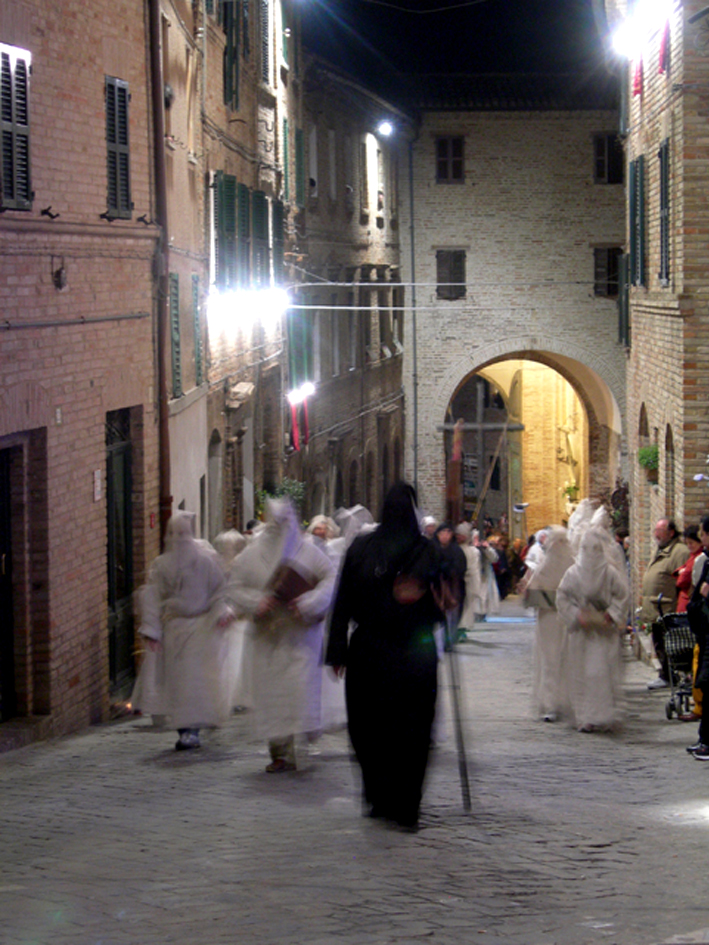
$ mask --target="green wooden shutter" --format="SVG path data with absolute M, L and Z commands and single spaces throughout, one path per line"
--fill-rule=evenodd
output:
M 225 104 L 234 110 L 238 110 L 239 106 L 239 45 L 240 17 L 239 0 L 234 0 L 224 5 L 223 24 L 226 40 L 223 56 L 223 98 Z
M 274 201 L 272 205 L 272 230 L 274 282 L 279 285 L 283 283 L 284 277 L 284 204 L 280 201 Z
M 291 390 L 299 388 L 305 381 L 313 381 L 313 341 L 312 320 L 308 313 L 301 310 L 289 309 L 286 316 L 286 331 L 288 347 L 289 385 Z
M 112 77 L 105 78 L 107 159 L 107 212 L 109 217 L 130 219 L 132 210 L 130 190 L 129 119 L 128 110 L 130 97 L 128 85 L 125 81 Z
M 181 346 L 180 327 L 179 282 L 179 275 L 175 273 L 169 273 L 169 304 L 171 336 L 172 384 L 172 394 L 173 398 L 181 397 L 183 393 L 182 380 Z
M 204 381 L 203 346 L 200 313 L 200 307 L 199 278 L 198 274 L 192 274 L 192 300 L 194 335 L 194 352 L 195 374 L 195 382 L 196 386 L 200 386 Z
M 31 209 L 33 196 L 31 187 L 29 105 L 29 59 L 20 55 L 11 57 L 7 52 L 2 52 L 1 63 L 1 86 L 0 131 L 2 138 L 2 155 L 0 196 L 2 207 L 23 210 Z
M 254 284 L 258 287 L 268 286 L 270 282 L 269 247 L 268 234 L 269 229 L 268 220 L 268 201 L 265 193 L 261 191 L 255 191 L 252 196 L 253 249 L 253 266 Z
M 248 60 L 250 53 L 250 31 L 249 27 L 250 23 L 250 0 L 242 0 L 242 49 L 244 58 Z
M 290 183 L 289 162 L 290 158 L 289 153 L 289 126 L 288 119 L 284 117 L 282 127 L 282 136 L 283 190 L 284 199 L 287 203 L 290 199 Z
M 236 214 L 236 201 L 237 185 L 236 178 L 221 171 L 216 171 L 215 179 L 216 253 L 215 266 L 216 270 L 215 279 L 218 289 L 230 289 L 237 286 L 236 230 L 237 223 Z
M 305 178 L 304 155 L 304 136 L 302 128 L 296 128 L 295 137 L 295 173 L 296 195 L 296 203 L 299 208 L 305 206 Z
M 237 193 L 237 221 L 238 229 L 237 252 L 237 280 L 239 285 L 246 287 L 250 286 L 251 276 L 251 257 L 250 192 L 247 186 L 239 183 Z

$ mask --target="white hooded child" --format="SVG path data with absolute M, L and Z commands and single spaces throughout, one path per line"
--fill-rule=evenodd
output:
M 253 689 L 256 723 L 260 736 L 268 740 L 271 761 L 266 770 L 270 773 L 292 770 L 296 767 L 296 748 L 303 737 L 314 737 L 321 729 L 322 650 L 324 618 L 331 604 L 336 578 L 335 568 L 327 556 L 302 535 L 293 505 L 287 498 L 268 502 L 266 527 L 235 560 L 228 580 L 228 595 L 237 613 L 248 619 L 253 646 Z
M 166 531 L 165 552 L 155 559 L 141 594 L 141 620 L 139 632 L 146 640 L 150 669 L 154 676 L 146 704 L 136 706 L 152 712 L 160 711 L 167 715 L 178 732 L 177 750 L 200 748 L 199 732 L 202 728 L 219 726 L 230 716 L 235 662 L 232 658 L 234 611 L 224 599 L 225 574 L 218 555 L 208 543 L 194 538 L 194 513 L 178 511 L 169 520 Z
M 594 529 L 589 529 L 582 535 L 576 562 L 563 576 L 557 592 L 557 607 L 567 632 L 564 665 L 568 706 L 574 723 L 581 732 L 612 731 L 619 726 L 623 719 L 622 688 L 623 666 L 621 636 L 626 617 L 629 592 L 627 578 L 609 560 L 606 549 L 606 537 Z

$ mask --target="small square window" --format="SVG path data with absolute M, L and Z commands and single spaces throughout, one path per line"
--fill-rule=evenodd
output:
M 466 294 L 465 273 L 466 254 L 464 250 L 439 250 L 436 254 L 437 284 L 437 298 L 448 300 L 464 298 Z
M 464 140 L 462 136 L 456 137 L 440 137 L 436 139 L 436 181 L 440 183 L 462 183 L 464 179 Z
M 608 248 L 594 248 L 594 295 L 598 297 L 617 298 L 619 293 L 619 283 L 620 259 L 622 251 L 618 246 Z
M 598 134 L 594 136 L 594 182 L 605 184 L 622 184 L 624 180 L 624 154 L 619 136 L 613 132 L 606 134 Z

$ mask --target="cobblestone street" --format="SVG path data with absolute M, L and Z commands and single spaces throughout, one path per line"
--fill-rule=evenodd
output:
M 419 834 L 404 834 L 360 816 L 357 781 L 344 732 L 324 736 L 306 771 L 266 776 L 266 749 L 249 734 L 249 713 L 235 717 L 226 729 L 206 735 L 200 752 L 175 753 L 173 732 L 155 729 L 148 719 L 131 718 L 66 739 L 33 745 L 0 756 L 1 832 L 0 939 L 4 945 L 222 945 L 382 945 L 430 942 L 434 945 L 543 945 L 709 943 L 705 882 L 709 840 L 709 765 L 693 760 L 684 748 L 696 740 L 696 724 L 665 720 L 665 694 L 645 691 L 653 669 L 627 655 L 628 723 L 622 735 L 580 734 L 565 725 L 533 722 L 529 714 L 533 622 L 511 604 L 505 621 L 480 625 L 459 650 L 472 797 L 472 812 L 463 812 L 453 732 L 433 752 Z

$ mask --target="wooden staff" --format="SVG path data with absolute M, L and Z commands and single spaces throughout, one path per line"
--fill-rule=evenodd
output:
M 464 739 L 460 711 L 460 678 L 455 645 L 457 626 L 453 626 L 455 610 L 445 612 L 446 649 L 448 653 L 448 667 L 450 682 L 451 701 L 460 776 L 463 807 L 466 812 L 471 810 L 471 799 Z M 462 427 L 463 421 L 459 419 L 454 425 L 452 451 L 447 470 L 446 504 L 448 521 L 455 527 L 462 520 L 462 484 L 461 480 L 462 464 Z

